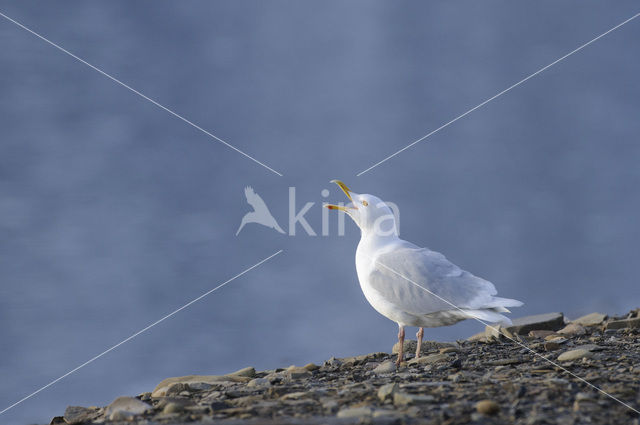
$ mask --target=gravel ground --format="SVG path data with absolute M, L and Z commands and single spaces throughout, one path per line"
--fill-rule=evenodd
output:
M 568 322 L 559 312 L 515 320 L 514 326 L 488 330 L 467 340 L 450 343 L 425 341 L 420 359 L 414 359 L 415 341 L 406 342 L 406 360 L 397 370 L 394 364 L 395 354 L 375 353 L 353 357 L 327 360 L 322 366 L 312 364 L 258 372 L 251 367 L 223 376 L 189 376 L 165 379 L 151 392 L 134 397 L 120 397 L 105 408 L 68 406 L 63 416 L 53 417 L 52 424 L 106 423 L 145 424 L 221 423 L 226 424 L 343 424 L 358 423 L 393 424 L 640 424 L 640 320 L 639 309 L 620 317 L 609 317 L 596 313 Z M 601 392 L 584 382 L 580 378 L 600 388 Z

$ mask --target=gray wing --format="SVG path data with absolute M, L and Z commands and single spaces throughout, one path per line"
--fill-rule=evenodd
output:
M 419 315 L 458 308 L 467 309 L 485 308 L 491 305 L 497 292 L 492 283 L 471 274 L 447 260 L 444 255 L 406 242 L 392 251 L 379 255 L 375 261 L 375 266 L 369 277 L 369 283 L 385 299 L 404 311 Z

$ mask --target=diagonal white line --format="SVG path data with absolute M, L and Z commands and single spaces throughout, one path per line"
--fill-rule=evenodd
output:
M 639 16 L 639 12 L 628 19 L 615 26 L 591 40 L 533 73 L 516 83 L 512 85 L 495 95 L 491 97 L 460 115 L 406 146 L 357 174 L 358 177 L 415 145 L 457 121 L 518 86 L 556 64 L 588 46 L 603 37 L 621 27 Z
M 284 175 L 268 166 L 246 153 L 187 119 L 177 113 L 145 95 L 104 71 L 82 59 L 19 22 L 0 12 L 0 16 L 11 22 L 59 50 L 85 65 L 89 67 L 118 84 L 167 112 L 215 140 L 221 143 L 279 176 Z
M 640 414 L 640 411 L 631 406 L 577 375 L 553 361 L 546 357 L 538 353 L 527 346 L 501 332 L 496 328 L 480 319 L 476 317 L 469 317 L 492 329 L 498 333 L 503 335 L 511 341 L 517 344 L 530 352 L 536 356 L 541 358 L 551 364 L 603 394 L 607 396 L 626 407 L 630 409 L 636 413 Z M 444 302 L 450 305 L 461 312 L 465 313 L 463 310 L 452 303 L 436 294 L 407 277 L 387 266 L 377 261 L 375 263 L 387 269 L 393 273 L 401 277 L 419 288 L 424 290 Z
M 61 380 L 98 359 L 103 356 L 122 345 L 169 318 L 198 301 L 203 298 L 264 263 L 279 254 L 284 250 L 280 250 L 250 267 L 212 289 L 158 320 L 97 355 L 37 390 L 21 399 L 11 405 L 0 411 L 0 415 L 27 400 Z

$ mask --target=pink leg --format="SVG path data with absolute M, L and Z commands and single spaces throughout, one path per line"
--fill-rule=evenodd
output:
M 416 335 L 417 339 L 416 358 L 419 358 L 420 356 L 421 346 L 424 333 L 424 330 L 421 326 L 420 328 Z
M 399 344 L 399 348 L 398 357 L 396 362 L 396 366 L 399 366 L 403 359 L 403 350 L 404 340 L 405 334 L 404 327 L 400 325 L 399 327 L 398 340 Z

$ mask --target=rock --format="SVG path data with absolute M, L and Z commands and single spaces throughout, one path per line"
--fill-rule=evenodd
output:
M 498 404 L 492 400 L 483 400 L 476 403 L 476 410 L 480 413 L 487 415 L 494 415 L 496 414 L 501 410 Z
M 607 330 L 615 329 L 634 328 L 640 328 L 640 317 L 635 317 L 637 318 L 633 318 L 621 320 L 616 320 L 607 322 L 606 327 Z
M 287 375 L 290 379 L 302 379 L 311 376 L 311 372 L 303 367 L 290 366 L 286 371 Z
M 589 351 L 595 352 L 596 351 L 600 351 L 604 350 L 604 347 L 599 346 L 595 344 L 585 344 L 576 347 L 573 349 L 583 349 Z
M 444 347 L 439 350 L 440 353 L 443 354 L 452 353 L 456 353 L 460 351 L 461 350 L 457 347 L 453 347 L 453 346 L 451 347 Z
M 485 330 L 485 336 L 489 339 L 499 339 L 502 335 L 509 339 L 514 339 L 515 337 L 513 333 L 507 328 L 501 325 L 498 324 L 494 325 L 486 325 Z
M 179 413 L 183 411 L 183 406 L 177 403 L 171 402 L 167 404 L 166 405 L 163 410 L 163 413 L 168 414 Z
M 66 425 L 67 423 L 64 418 L 63 416 L 57 416 L 53 417 L 49 424 L 50 425 Z
M 553 351 L 558 349 L 562 346 L 559 343 L 551 341 L 546 341 L 544 344 L 544 349 L 547 351 Z
M 565 327 L 563 313 L 547 313 L 543 314 L 523 317 L 514 319 L 511 326 L 506 327 L 506 329 L 513 334 L 526 335 L 533 330 L 548 330 L 555 331 Z
M 392 373 L 396 371 L 396 366 L 394 361 L 390 360 L 389 360 L 382 363 L 374 369 L 373 370 L 372 372 L 376 374 L 383 374 Z
M 558 356 L 558 361 L 569 361 L 578 360 L 582 358 L 588 358 L 593 356 L 593 353 L 591 351 L 583 349 L 577 349 L 573 350 L 567 351 Z
M 573 320 L 572 323 L 576 323 L 586 327 L 599 325 L 606 320 L 608 316 L 604 314 L 598 313 L 596 312 L 582 316 L 577 319 Z
M 567 335 L 574 335 L 578 336 L 586 334 L 586 329 L 581 324 L 575 323 L 571 323 L 569 324 L 563 328 L 557 331 L 558 334 Z
M 308 364 L 304 366 L 304 370 L 305 369 L 311 372 L 319 369 L 320 368 L 319 366 L 314 364 L 315 363 L 308 363 Z
M 253 368 L 245 368 L 231 374 L 225 375 L 192 375 L 168 378 L 160 382 L 155 388 L 151 395 L 153 398 L 166 396 L 170 386 L 177 383 L 181 383 L 190 385 L 194 383 L 214 385 L 219 383 L 230 382 L 241 382 L 245 383 L 250 381 L 252 379 L 248 375 Z M 253 370 L 253 374 L 255 374 L 255 370 Z
M 398 407 L 417 404 L 428 403 L 435 401 L 435 397 L 428 395 L 423 395 L 413 394 L 401 392 L 395 392 L 393 395 L 393 404 Z
M 113 420 L 122 420 L 122 418 L 127 418 L 131 416 L 140 415 L 148 411 L 152 410 L 152 407 L 148 404 L 132 397 L 122 396 L 115 399 L 111 404 L 106 407 L 105 415 Z
M 227 375 L 228 376 L 236 376 L 253 378 L 254 377 L 256 372 L 254 367 L 247 367 L 234 372 Z
M 409 361 L 408 364 L 431 364 L 443 361 L 448 361 L 450 357 L 445 354 L 429 354 L 431 355 L 422 356 L 418 358 L 414 358 Z
M 399 387 L 399 386 L 396 382 L 392 383 L 386 384 L 379 388 L 377 395 L 380 401 L 384 402 L 387 398 L 392 398 L 393 394 L 398 391 Z
M 351 418 L 370 417 L 372 414 L 372 409 L 368 407 L 358 407 L 354 408 L 348 408 L 340 410 L 337 414 L 337 418 Z
M 80 424 L 85 422 L 89 422 L 99 417 L 101 413 L 101 409 L 97 408 L 88 408 L 77 406 L 68 406 L 65 411 L 63 419 L 66 423 L 71 425 Z

